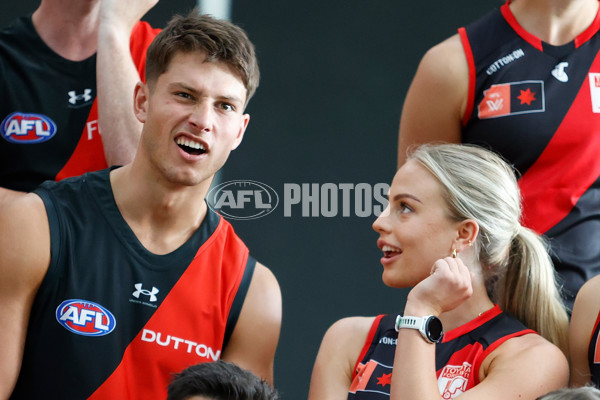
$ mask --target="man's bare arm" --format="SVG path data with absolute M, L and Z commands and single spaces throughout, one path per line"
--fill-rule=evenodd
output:
M 0 209 L 0 327 L 0 355 L 0 398 L 8 398 L 17 380 L 22 360 L 29 317 L 34 298 L 46 272 L 50 261 L 50 242 L 49 227 L 44 206 L 40 198 L 34 194 L 24 194 L 17 199 L 4 204 Z
M 275 277 L 270 270 L 258 262 L 241 311 L 238 321 L 227 346 L 224 350 L 222 358 L 250 371 L 273 384 L 273 370 L 275 353 L 279 338 L 282 314 L 282 305 L 280 288 Z

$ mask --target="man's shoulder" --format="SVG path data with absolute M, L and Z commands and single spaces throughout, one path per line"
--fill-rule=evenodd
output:
M 60 191 L 79 190 L 83 185 L 90 184 L 98 184 L 103 185 L 109 182 L 109 175 L 110 169 L 105 169 L 101 170 L 89 172 L 84 174 L 63 179 L 59 181 L 48 180 L 42 183 L 34 192 L 45 190 L 46 191 Z
M 23 31 L 29 31 L 33 30 L 33 24 L 31 19 L 31 15 L 27 15 L 18 17 L 12 20 L 7 24 L 0 28 L 0 37 L 17 35 L 23 33 Z
M 0 29 L 0 61 L 11 55 L 14 57 L 22 53 L 27 53 L 32 51 L 31 46 L 37 48 L 39 43 L 35 39 L 40 37 L 36 33 L 31 20 L 31 16 L 24 16 L 15 19 Z
M 48 210 L 68 210 L 69 214 L 74 213 L 78 210 L 89 210 L 92 204 L 104 204 L 113 199 L 112 189 L 110 185 L 109 169 L 99 171 L 89 172 L 79 176 L 71 177 L 58 181 L 46 181 L 37 187 L 33 192 L 43 200 L 44 204 Z

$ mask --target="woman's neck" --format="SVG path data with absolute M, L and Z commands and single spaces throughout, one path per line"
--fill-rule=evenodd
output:
M 599 4 L 598 0 L 513 0 L 509 6 L 518 23 L 528 32 L 545 42 L 557 46 L 562 45 L 572 41 L 592 24 L 598 11 Z

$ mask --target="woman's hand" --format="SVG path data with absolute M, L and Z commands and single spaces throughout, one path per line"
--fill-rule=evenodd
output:
M 445 257 L 447 258 L 437 260 L 433 265 L 430 276 L 418 283 L 409 293 L 405 310 L 405 315 L 414 315 L 418 316 L 429 315 L 439 315 L 455 308 L 470 297 L 473 293 L 471 273 L 460 258 Z

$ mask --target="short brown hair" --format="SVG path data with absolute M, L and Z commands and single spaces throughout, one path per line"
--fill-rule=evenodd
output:
M 176 14 L 156 37 L 148 48 L 146 66 L 146 82 L 153 84 L 161 74 L 165 72 L 174 55 L 179 52 L 187 53 L 197 51 L 206 52 L 206 62 L 222 62 L 230 66 L 242 81 L 247 91 L 246 104 L 255 92 L 259 82 L 259 70 L 254 47 L 242 28 L 226 20 L 216 19 L 209 15 L 201 15 L 196 8 L 186 16 Z

